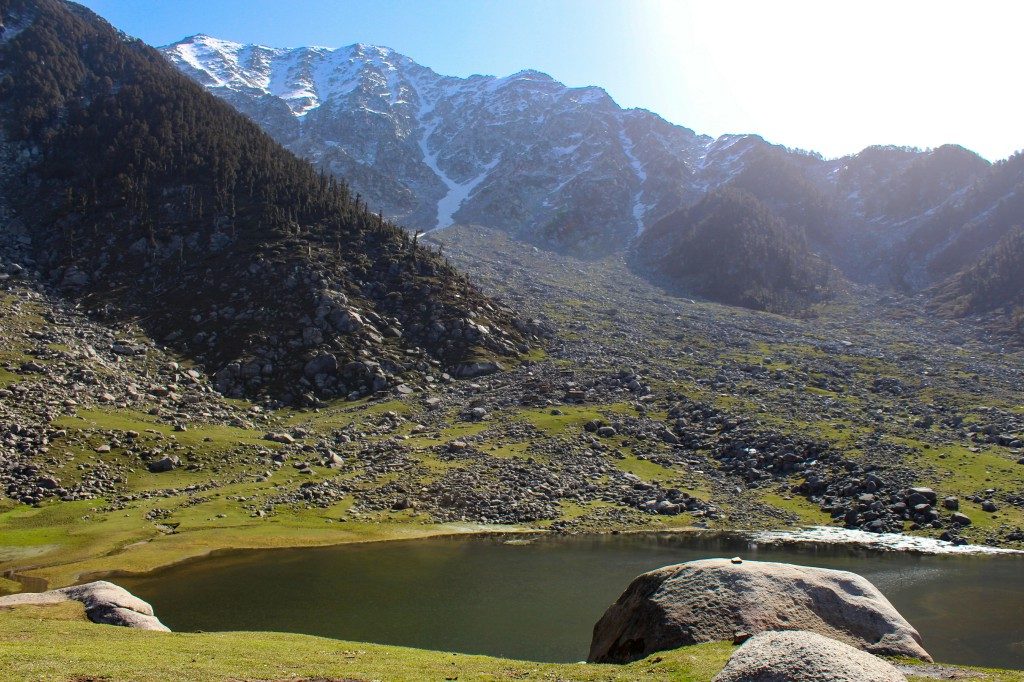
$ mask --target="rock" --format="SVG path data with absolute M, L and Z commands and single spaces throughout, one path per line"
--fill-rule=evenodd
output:
M 959 509 L 959 501 L 957 497 L 953 496 L 950 496 L 943 499 L 943 505 L 947 510 L 956 511 Z
M 933 489 L 925 487 L 915 487 L 909 489 L 908 492 L 909 496 L 918 495 L 922 497 L 929 504 L 935 504 L 937 499 L 937 495 Z
M 0 607 L 12 607 L 24 605 L 38 605 L 55 604 L 73 600 L 81 602 L 85 606 L 87 618 L 96 623 L 115 625 L 140 629 L 169 632 L 169 629 L 156 618 L 150 605 L 117 585 L 106 581 L 97 581 L 86 584 L 38 593 L 22 593 L 0 597 Z
M 625 663 L 645 657 L 653 652 L 703 642 L 731 640 L 737 631 L 756 633 L 777 629 L 808 630 L 840 640 L 874 653 L 932 659 L 922 647 L 920 636 L 871 583 L 854 573 L 779 563 L 746 561 L 735 565 L 728 559 L 708 559 L 664 567 L 637 577 L 613 605 L 609 607 L 595 627 L 588 661 Z
M 958 525 L 970 525 L 972 522 L 970 518 L 966 515 L 958 512 L 951 515 L 950 518 L 951 523 Z
M 503 371 L 503 367 L 497 362 L 489 361 L 487 362 L 482 362 L 462 363 L 456 366 L 452 372 L 453 375 L 459 378 L 474 378 L 491 374 L 501 371 Z
M 339 365 L 336 355 L 325 353 L 316 356 L 308 361 L 304 367 L 304 373 L 307 378 L 312 378 L 319 374 L 326 374 L 333 375 L 338 371 Z
M 749 633 L 744 631 L 737 631 L 733 637 L 732 643 L 735 645 L 739 645 L 749 640 L 753 636 Z
M 714 678 L 713 682 L 906 682 L 906 677 L 888 662 L 836 640 L 812 632 L 800 631 L 762 632 L 749 639 L 734 653 L 722 671 Z
M 264 440 L 284 444 L 292 444 L 295 442 L 295 438 L 291 434 L 280 432 L 271 432 L 264 435 Z
M 991 513 L 998 510 L 998 506 L 991 500 L 986 499 L 982 501 L 981 506 L 983 511 Z
M 606 438 L 613 437 L 617 435 L 615 428 L 608 426 L 602 426 L 596 430 L 599 437 Z
M 165 456 L 160 459 L 149 463 L 147 468 L 150 472 L 157 473 L 168 472 L 180 465 L 180 459 L 176 456 Z

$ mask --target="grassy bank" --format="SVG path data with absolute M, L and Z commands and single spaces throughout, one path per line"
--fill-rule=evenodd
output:
M 513 532 L 518 529 L 475 524 L 434 524 L 408 519 L 391 523 L 367 522 L 341 522 L 331 518 L 329 510 L 318 510 L 263 519 L 239 514 L 218 519 L 215 511 L 204 507 L 176 516 L 177 528 L 161 528 L 144 520 L 141 511 L 134 509 L 105 512 L 91 512 L 93 501 L 55 504 L 37 508 L 18 506 L 0 512 L 0 534 L 3 538 L 0 556 L 0 566 L 35 588 L 65 586 L 95 575 L 145 572 L 206 555 L 219 550 L 322 546 L 361 542 L 423 538 L 433 536 L 496 531 Z M 0 582 L 0 593 L 19 591 L 18 582 L 7 580 Z
M 87 623 L 79 603 L 0 610 L 0 669 L 5 680 L 90 680 L 148 682 L 172 680 L 176 682 L 220 680 L 287 680 L 318 678 L 357 680 L 479 680 L 544 679 L 575 680 L 674 680 L 680 682 L 704 682 L 712 679 L 730 657 L 734 647 L 727 643 L 704 644 L 661 653 L 629 665 L 546 664 L 342 641 L 302 635 L 258 632 L 196 633 L 157 633 Z M 997 682 L 1022 682 L 1024 673 L 957 668 L 957 679 Z M 929 678 L 910 675 L 912 680 Z

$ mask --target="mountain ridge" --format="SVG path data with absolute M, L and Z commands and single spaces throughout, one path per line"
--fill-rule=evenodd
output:
M 591 223 L 599 212 L 613 217 L 597 221 L 599 231 L 627 240 L 657 207 L 643 196 L 669 193 L 671 182 L 655 192 L 659 176 L 682 172 L 678 155 L 656 149 L 686 149 L 686 157 L 694 162 L 711 141 L 642 109 L 622 110 L 603 89 L 595 86 L 569 88 L 537 70 L 525 69 L 506 77 L 475 75 L 464 78 L 443 76 L 390 49 L 357 44 L 340 48 L 269 48 L 200 37 L 161 48 L 174 64 L 254 119 L 285 144 L 320 167 L 347 178 L 374 205 L 414 229 L 433 229 L 455 219 L 496 223 L 509 230 L 529 222 L 520 232 L 543 235 L 559 218 L 594 202 L 601 210 L 585 210 L 581 218 Z M 598 114 L 581 132 L 573 117 L 583 107 Z M 555 173 L 537 171 L 539 159 L 555 165 Z M 489 140 L 465 131 L 489 127 Z M 357 139 L 372 139 L 374 144 L 360 144 Z
M 832 224 L 810 226 L 809 237 L 831 230 L 831 256 L 854 281 L 894 282 L 921 290 L 935 281 L 902 277 L 888 247 L 914 231 L 937 208 L 963 194 L 992 164 L 956 144 L 925 150 L 881 144 L 835 159 L 770 143 L 757 134 L 702 135 L 647 110 L 622 108 L 600 86 L 569 87 L 531 68 L 504 77 L 475 75 L 464 78 L 441 75 L 392 49 L 360 43 L 338 48 L 269 48 L 197 35 L 161 48 L 174 65 L 254 119 L 284 145 L 326 171 L 345 178 L 375 207 L 412 230 L 432 230 L 458 221 L 496 227 L 535 242 L 597 255 L 624 250 L 656 221 L 697 202 L 711 191 L 752 174 L 751 164 L 760 164 L 762 177 L 778 171 L 802 176 L 799 182 L 818 193 Z M 768 206 L 804 201 L 753 192 Z M 857 242 L 857 258 L 850 258 L 849 244 Z

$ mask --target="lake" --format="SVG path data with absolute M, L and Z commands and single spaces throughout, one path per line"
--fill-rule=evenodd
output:
M 718 556 L 785 562 L 854 571 L 873 582 L 922 635 L 925 647 L 938 661 L 1024 669 L 1024 556 L 927 556 L 825 545 L 765 546 L 738 537 L 633 534 L 625 535 L 552 537 L 455 537 L 310 548 L 232 552 L 174 566 L 151 574 L 113 580 L 152 604 L 161 620 L 175 631 L 271 630 L 303 633 L 343 639 L 552 662 L 585 660 L 594 623 L 637 574 L 669 564 Z

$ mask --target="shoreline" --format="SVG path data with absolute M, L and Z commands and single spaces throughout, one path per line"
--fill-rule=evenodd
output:
M 557 533 L 543 529 L 504 527 L 493 529 L 478 527 L 443 527 L 405 536 L 335 539 L 328 542 L 300 542 L 268 546 L 250 545 L 235 546 L 223 545 L 156 564 L 143 570 L 132 570 L 117 568 L 106 570 L 86 570 L 75 573 L 68 585 L 79 584 L 95 580 L 155 575 L 180 565 L 231 554 L 263 551 L 326 548 L 375 543 L 458 538 L 488 539 L 520 538 L 523 544 L 539 539 L 552 539 L 563 537 L 626 535 L 721 537 L 743 541 L 755 547 L 760 545 L 777 547 L 818 545 L 859 549 L 880 553 L 901 553 L 922 556 L 1022 556 L 1024 551 L 983 545 L 958 545 L 937 539 L 901 534 L 876 534 L 836 527 L 809 526 L 797 529 L 755 530 L 731 530 L 690 527 L 655 529 L 632 528 L 599 530 L 570 534 Z M 5 572 L 4 576 L 22 586 L 21 592 L 35 592 L 65 586 L 29 573 L 34 570 L 60 567 L 56 565 L 16 568 Z M 134 545 L 145 545 L 152 541 L 145 541 Z

